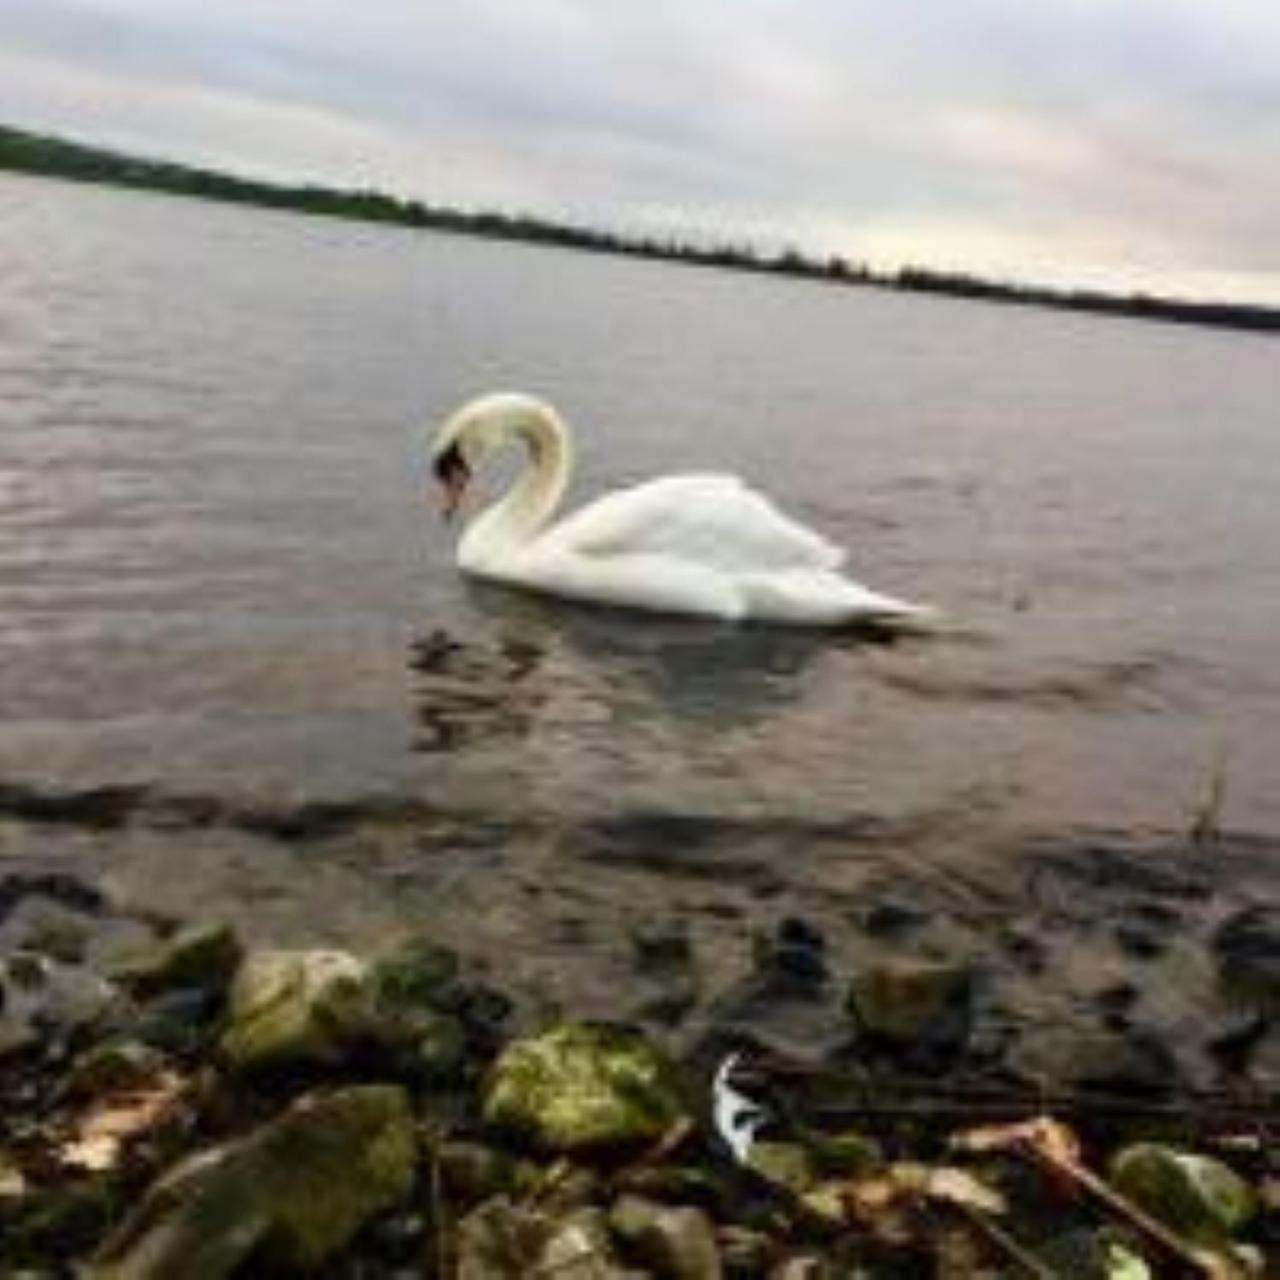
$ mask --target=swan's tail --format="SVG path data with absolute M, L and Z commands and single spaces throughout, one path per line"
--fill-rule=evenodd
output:
M 815 626 L 832 626 L 868 624 L 902 630 L 928 630 L 942 619 L 938 609 L 874 591 L 831 570 L 803 569 L 743 577 L 741 585 L 745 599 L 745 616 L 754 619 Z

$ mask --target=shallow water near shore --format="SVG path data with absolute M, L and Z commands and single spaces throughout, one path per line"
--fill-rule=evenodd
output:
M 1010 964 L 1007 930 L 1039 930 L 1055 959 L 1016 1016 L 1069 1022 L 1132 960 L 1122 939 L 1133 914 L 1167 912 L 1148 1018 L 1174 1034 L 1205 1008 L 1213 983 L 1198 945 L 1231 910 L 1278 896 L 1280 580 L 1275 341 L 1262 337 L 825 287 L 0 177 L 0 869 L 55 865 L 104 878 L 125 896 L 184 913 L 231 914 L 250 933 L 346 937 L 419 921 L 509 967 L 545 999 L 606 1012 L 627 980 L 627 933 L 654 917 L 690 920 L 711 987 L 742 970 L 756 929 L 791 914 L 818 922 L 842 963 L 880 946 L 859 930 L 875 901 L 907 898 L 926 914 L 912 945 Z M 579 497 L 670 469 L 731 468 L 849 548 L 854 573 L 874 587 L 938 604 L 951 620 L 940 636 L 897 640 L 728 628 L 572 607 L 459 581 L 446 532 L 425 505 L 428 423 L 471 394 L 501 387 L 528 388 L 557 402 L 580 435 Z M 1208 854 L 1186 836 L 1206 809 L 1227 834 Z

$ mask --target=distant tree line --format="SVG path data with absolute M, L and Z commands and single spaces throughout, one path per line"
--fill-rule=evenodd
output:
M 198 167 L 148 159 L 0 125 L 0 168 L 90 182 L 136 187 L 207 199 L 551 245 L 599 252 L 922 293 L 1264 331 L 1280 331 L 1280 308 L 1241 304 L 1185 301 L 1141 294 L 1115 295 L 1089 290 L 1066 290 L 1013 284 L 912 266 L 890 273 L 876 272 L 837 256 L 817 260 L 790 248 L 773 255 L 739 245 L 702 246 L 670 238 L 622 235 L 519 214 L 462 211 L 370 190 L 339 190 L 311 184 L 292 185 L 248 179 Z

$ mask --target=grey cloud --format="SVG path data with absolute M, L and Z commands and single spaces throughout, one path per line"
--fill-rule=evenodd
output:
M 949 225 L 1009 243 L 1008 272 L 1016 274 L 1029 245 L 1090 268 L 1143 261 L 1172 280 L 1210 264 L 1275 285 L 1276 253 L 1262 228 L 1279 213 L 1280 129 L 1280 22 L 1268 0 L 1084 0 L 1057 8 L 1010 0 L 900 0 L 850 5 L 837 0 L 688 0 L 680 6 L 613 0 L 434 0 L 368 0 L 360 6 L 334 1 L 0 0 L 0 34 L 12 60 L 25 53 L 128 90 L 131 139 L 150 132 L 155 150 L 171 154 L 190 138 L 256 172 L 290 154 L 328 180 L 351 180 L 343 158 L 360 149 L 362 169 L 405 192 L 472 204 L 518 201 L 539 211 L 631 226 L 683 226 L 694 233 L 795 238 L 820 234 L 826 247 L 854 254 L 883 241 L 885 227 L 941 229 L 912 255 L 926 261 Z M 116 94 L 79 122 L 66 104 L 50 122 L 106 137 L 123 131 Z M 38 125 L 39 93 L 32 87 L 19 105 Z M 142 120 L 144 100 L 155 105 L 155 122 Z

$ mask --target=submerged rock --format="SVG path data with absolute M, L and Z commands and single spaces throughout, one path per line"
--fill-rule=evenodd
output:
M 0 1058 L 11 1052 L 32 1048 L 47 1039 L 60 1041 L 86 1031 L 107 1020 L 120 1004 L 120 993 L 90 970 L 77 965 L 65 964 L 34 953 L 16 952 L 0 959 Z
M 94 1280 L 164 1280 L 180 1274 L 186 1280 L 222 1280 L 260 1253 L 292 1268 L 316 1267 L 342 1248 L 367 1220 L 406 1197 L 413 1183 L 416 1151 L 413 1121 L 406 1093 L 396 1086 L 361 1086 L 304 1096 L 283 1114 L 248 1137 L 189 1157 L 156 1182 L 136 1209 L 100 1249 L 87 1273 Z
M 948 1053 L 961 1049 L 973 1031 L 975 994 L 974 974 L 968 966 L 937 961 L 895 960 L 872 966 L 854 976 L 849 990 L 849 1007 L 863 1036 L 895 1048 L 930 1053 Z
M 1178 1151 L 1160 1144 L 1143 1142 L 1122 1149 L 1112 1161 L 1111 1180 L 1121 1193 L 1187 1240 L 1212 1246 L 1224 1242 L 1255 1213 L 1257 1199 L 1248 1184 L 1224 1163 L 1211 1157 Z
M 1213 945 L 1218 959 L 1220 980 L 1228 993 L 1235 998 L 1268 1012 L 1280 1012 L 1280 906 L 1258 905 L 1236 912 L 1219 927 L 1213 938 Z
M 492 1068 L 484 1102 L 484 1116 L 490 1124 L 518 1135 L 548 1151 L 565 1153 L 654 1141 L 686 1113 L 675 1066 L 655 1045 L 635 1031 L 613 1025 L 564 1023 L 544 1033 L 510 1044 Z
M 1008 1068 L 1038 1088 L 1062 1081 L 1082 1090 L 1139 1097 L 1167 1096 L 1185 1083 L 1184 1071 L 1171 1044 L 1150 1028 L 1126 1025 L 1116 1028 L 1077 1031 L 1070 1028 L 1051 1028 L 1018 1044 L 1009 1056 Z
M 929 919 L 929 912 L 899 897 L 885 896 L 877 899 L 871 903 L 861 917 L 861 925 L 864 932 L 870 936 L 880 938 L 897 938 L 924 925 Z

